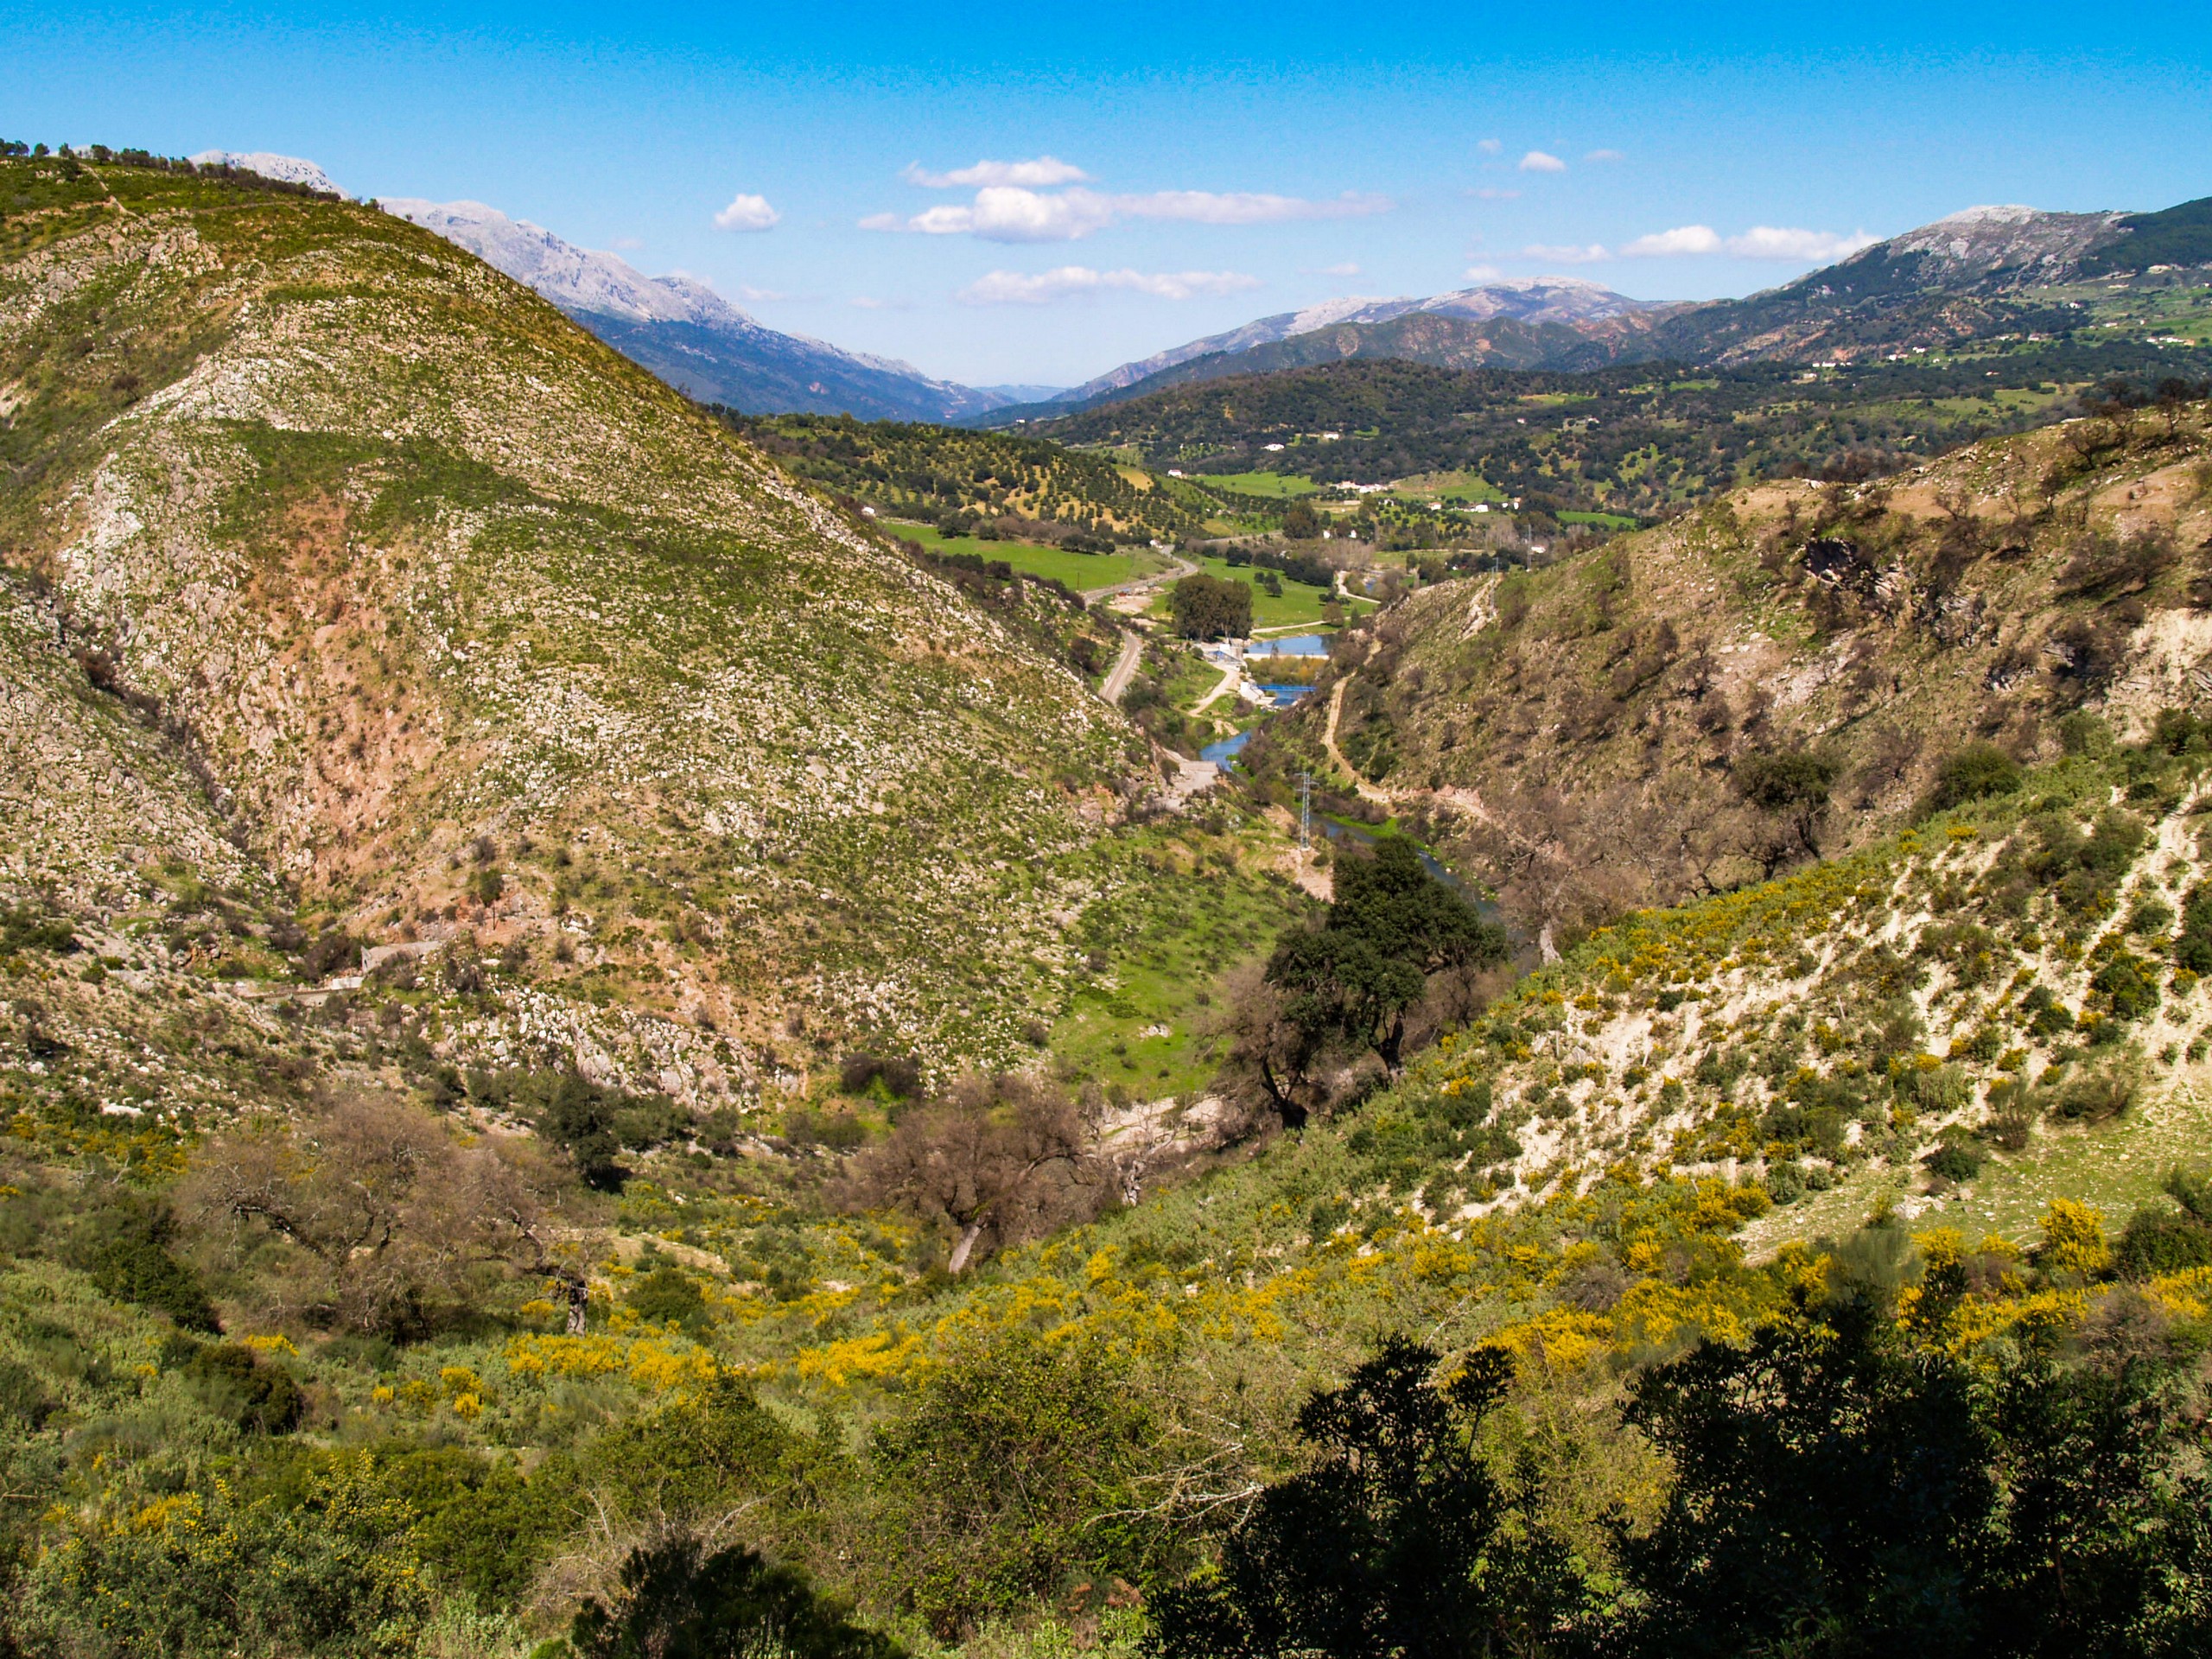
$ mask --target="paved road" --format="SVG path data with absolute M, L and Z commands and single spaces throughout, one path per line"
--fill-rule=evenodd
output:
M 1243 666 L 1240 659 L 1225 665 L 1221 681 L 1203 698 L 1188 711 L 1192 715 L 1201 713 L 1222 696 L 1233 691 L 1240 683 L 1243 676 Z
M 1100 696 L 1107 702 L 1116 707 L 1141 658 L 1142 637 L 1131 630 L 1123 632 L 1120 654 L 1101 688 Z

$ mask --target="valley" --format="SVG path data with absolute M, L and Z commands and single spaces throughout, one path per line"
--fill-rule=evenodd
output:
M 11 146 L 0 168 L 0 1649 L 47 1656 L 1218 1659 L 1229 1656 L 2195 1653 L 2212 1602 L 2204 1357 L 2212 1342 L 2212 445 L 2198 204 L 2153 214 L 1963 215 L 1747 300 L 1651 307 L 1560 278 L 1282 314 L 1116 370 L 1060 404 L 979 410 L 962 387 L 791 335 L 474 203 L 365 203 L 232 165 Z M 670 365 L 728 352 L 713 385 Z

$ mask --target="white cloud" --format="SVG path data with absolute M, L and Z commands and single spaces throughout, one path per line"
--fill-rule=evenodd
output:
M 1340 197 L 1319 201 L 1262 193 L 1220 193 L 1185 190 L 1109 195 L 1080 188 L 1050 193 L 1007 184 L 979 188 L 971 204 L 942 204 L 903 220 L 889 213 L 873 214 L 859 221 L 860 228 L 876 231 L 906 230 L 927 235 L 967 234 L 1001 243 L 1079 240 L 1123 219 L 1145 219 L 1229 226 L 1360 217 L 1389 211 L 1395 204 L 1386 197 L 1348 192 Z
M 1395 205 L 1389 198 L 1347 192 L 1336 199 L 1317 201 L 1261 193 L 1217 193 L 1182 190 L 1114 197 L 1118 211 L 1131 217 L 1182 220 L 1217 225 L 1238 225 L 1367 216 L 1389 211 Z
M 729 205 L 713 217 L 715 228 L 731 232 L 764 232 L 772 228 L 780 221 L 781 215 L 763 196 L 741 193 L 734 197 Z
M 1495 187 L 1483 187 L 1466 190 L 1465 194 L 1477 200 L 1499 201 L 1518 200 L 1521 194 L 1518 190 Z
M 932 207 L 906 221 L 906 228 L 928 235 L 973 234 L 983 239 L 1007 242 L 1033 242 L 1080 239 L 1112 223 L 1116 214 L 1111 199 L 1081 188 L 1052 194 L 1012 186 L 989 186 L 978 191 L 971 206 L 948 204 Z
M 1558 157 L 1540 150 L 1531 149 L 1522 156 L 1517 165 L 1521 171 L 1557 174 L 1567 171 L 1567 164 Z
M 1592 244 L 1586 246 L 1532 245 L 1521 249 L 1520 257 L 1560 264 L 1572 264 L 1604 262 L 1616 257 L 1602 245 Z
M 1724 251 L 1724 242 L 1717 232 L 1705 225 L 1690 225 L 1637 238 L 1624 245 L 1621 251 L 1626 257 L 1670 257 L 1717 254 Z
M 1497 267 L 1484 264 L 1478 264 L 1466 269 L 1464 274 L 1465 279 L 1471 282 L 1480 283 L 1499 280 L 1503 274 Z
M 620 251 L 634 251 L 641 249 L 645 245 L 641 238 L 626 236 L 613 238 L 608 245 L 611 249 Z
M 1357 263 L 1346 262 L 1323 268 L 1319 274 L 1338 277 L 1353 277 L 1362 274 L 1362 268 Z
M 1503 148 L 1501 141 L 1495 138 L 1487 138 L 1478 142 L 1477 147 L 1478 150 L 1484 155 L 1495 156 L 1500 153 Z
M 1710 226 L 1693 225 L 1639 237 L 1624 245 L 1620 252 L 1628 257 L 1732 256 L 1735 257 L 1816 264 L 1835 260 L 1871 245 L 1878 239 L 1861 231 L 1850 235 L 1796 228 L 1758 226 L 1743 234 L 1724 238 Z
M 1189 271 L 1172 273 L 1145 273 L 1126 269 L 1103 271 L 1070 264 L 1036 275 L 995 270 L 959 292 L 955 298 L 969 305 L 1041 304 L 1079 295 L 1112 289 L 1132 291 L 1176 302 L 1204 295 L 1223 295 L 1261 287 L 1258 278 L 1236 272 Z
M 1594 163 L 1605 163 L 1618 162 L 1626 159 L 1623 151 L 1607 148 L 1602 148 L 1588 152 L 1584 158 L 1586 162 Z
M 1084 181 L 1090 176 L 1080 168 L 1046 155 L 1032 159 L 1014 162 L 980 161 L 972 166 L 940 174 L 927 172 L 917 163 L 909 165 L 901 175 L 908 182 L 928 188 L 942 188 L 994 186 L 1046 187 Z
M 913 301 L 903 298 L 883 298 L 864 296 L 853 297 L 848 303 L 854 308 L 874 311 L 907 311 L 914 308 Z
M 1727 251 L 1739 257 L 1764 258 L 1821 264 L 1843 257 L 1874 244 L 1878 238 L 1860 230 L 1848 236 L 1803 229 L 1756 226 L 1744 235 L 1728 238 Z
M 784 292 L 759 288 L 747 284 L 741 284 L 737 290 L 738 297 L 746 302 L 755 303 L 779 301 L 788 297 Z

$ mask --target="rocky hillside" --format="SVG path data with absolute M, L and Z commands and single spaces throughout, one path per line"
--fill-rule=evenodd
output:
M 2151 321 L 2150 332 L 2166 335 L 2201 316 L 2212 264 L 2212 226 L 2203 200 L 2151 213 L 2054 213 L 2018 206 L 1974 207 L 1866 248 L 1834 265 L 1747 298 L 1697 307 L 1665 320 L 1651 334 L 1647 348 L 1655 354 L 1701 362 L 1855 360 L 1914 348 L 1935 349 L 1976 338 L 2062 334 L 2085 326 Z
M 2171 712 L 2140 744 L 2122 749 L 2095 716 L 2079 717 L 2072 753 L 2038 771 L 1982 778 L 1980 795 L 1910 830 L 1792 876 L 1603 929 L 1416 1065 L 1391 1115 L 1403 1124 L 1451 1108 L 1501 1130 L 1478 1155 L 1433 1177 L 1427 1201 L 1446 1214 L 1587 1190 L 1610 1168 L 1757 1179 L 1785 1207 L 1751 1231 L 1760 1243 L 1848 1226 L 1886 1200 L 1921 1224 L 2025 1240 L 2050 1198 L 2065 1194 L 2123 1212 L 2150 1196 L 2165 1169 L 2201 1147 L 2212 1017 L 2196 964 L 2212 963 L 2202 829 L 2205 724 Z
M 1024 1050 L 1023 1026 L 1064 992 L 1064 926 L 1100 889 L 1084 852 L 1147 774 L 1142 743 L 1076 679 L 523 289 L 442 238 L 377 210 L 134 168 L 8 162 L 0 237 L 0 540 L 10 576 L 6 876 L 12 902 L 57 907 L 92 928 L 188 887 L 251 939 L 296 909 L 330 966 L 371 945 L 488 995 L 454 1051 L 575 1065 L 697 1100 L 750 1096 L 851 1042 L 874 1040 L 948 1065 Z M 298 970 L 281 943 L 266 953 L 239 945 L 238 976 L 284 980 Z M 164 934 L 160 961 L 183 964 L 199 944 Z
M 1310 764 L 1406 816 L 1501 889 L 1535 932 L 1717 889 L 1862 843 L 1927 799 L 1944 763 L 1974 744 L 2021 763 L 2056 756 L 2069 715 L 2091 712 L 2128 734 L 2159 709 L 2196 700 L 2212 683 L 2212 448 L 2202 404 L 2085 420 L 1970 448 L 1890 480 L 1858 486 L 1777 483 L 1733 493 L 1671 523 L 1533 572 L 1452 582 L 1409 596 L 1341 652 L 1315 696 L 1247 752 L 1249 763 L 1279 779 Z

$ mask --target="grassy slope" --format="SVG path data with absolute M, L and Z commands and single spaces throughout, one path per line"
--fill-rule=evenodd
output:
M 1624 905 L 1669 901 L 1758 871 L 1743 853 L 1777 830 L 1743 805 L 1731 769 L 1750 753 L 1816 747 L 1839 767 L 1821 845 L 1838 850 L 1879 831 L 1923 797 L 1939 762 L 1972 739 L 1997 741 L 2026 759 L 2057 753 L 2056 721 L 2076 706 L 2106 709 L 2123 726 L 2164 705 L 2190 700 L 2212 636 L 2191 597 L 2212 520 L 2212 451 L 2202 412 L 2138 418 L 2131 429 L 2088 422 L 1975 448 L 1888 483 L 1851 490 L 1789 484 L 1738 493 L 1669 524 L 1522 576 L 1470 578 L 1421 590 L 1372 624 L 1370 655 L 1351 666 L 1339 736 L 1347 751 L 1392 758 L 1383 785 L 1459 858 L 1507 889 L 1531 919 L 1566 922 Z M 1325 698 L 1274 730 L 1251 764 L 1319 765 Z M 1807 569 L 1807 547 L 1854 550 L 1827 581 Z M 2153 554 L 2123 573 L 2112 549 L 2147 535 Z
M 1101 554 L 1083 553 L 1053 546 L 1002 540 L 985 541 L 974 537 L 948 536 L 931 526 L 893 521 L 885 527 L 900 537 L 912 540 L 933 551 L 969 555 L 1007 563 L 1018 571 L 1059 582 L 1079 593 L 1122 583 L 1166 567 L 1165 560 L 1149 552 Z
M 1146 761 L 1129 729 L 1067 672 L 799 490 L 717 426 L 503 277 L 435 238 L 378 213 L 108 168 L 69 180 L 10 162 L 8 182 L 40 211 L 9 219 L 0 279 L 0 378 L 11 390 L 0 442 L 24 481 L 3 508 L 12 559 L 42 573 L 79 632 L 119 650 L 123 682 L 194 734 L 263 865 L 375 942 L 412 930 L 474 943 L 522 965 L 503 1015 L 434 1027 L 435 1039 L 592 1055 L 638 1082 L 709 1100 L 797 1075 L 843 1038 L 916 1047 L 939 1062 L 1017 1055 L 1024 1022 L 1066 993 L 1065 948 L 1055 915 L 1084 907 L 1106 879 L 1086 853 Z M 491 837 L 497 899 L 470 894 L 477 836 Z M 810 1015 L 810 1040 L 793 1046 L 781 1026 L 794 1008 Z

